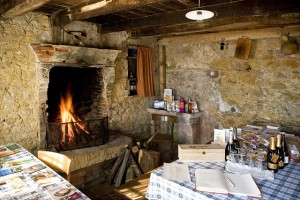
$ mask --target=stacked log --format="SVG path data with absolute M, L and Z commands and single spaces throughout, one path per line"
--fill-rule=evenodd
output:
M 141 149 L 140 150 L 137 146 L 131 147 L 133 148 L 126 147 L 122 150 L 121 151 L 119 156 L 115 162 L 113 168 L 112 168 L 108 178 L 107 183 L 108 185 L 112 185 L 115 187 L 119 187 L 120 185 L 140 176 L 149 171 L 159 166 L 159 153 L 151 150 Z

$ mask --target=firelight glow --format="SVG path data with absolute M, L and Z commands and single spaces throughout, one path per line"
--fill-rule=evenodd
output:
M 74 108 L 72 102 L 72 96 L 69 91 L 67 94 L 66 100 L 63 96 L 61 96 L 60 103 L 61 122 L 62 124 L 61 128 L 62 132 L 62 137 L 61 139 L 62 143 L 67 144 L 71 144 L 76 143 L 76 134 L 84 133 L 85 134 L 91 134 L 85 128 L 83 124 L 84 123 L 81 123 L 79 118 L 74 115 Z
M 61 98 L 60 108 L 61 114 L 61 123 L 76 122 L 75 118 L 72 113 L 74 113 L 74 110 L 72 102 L 72 96 L 69 91 L 67 94 L 66 100 L 62 95 Z

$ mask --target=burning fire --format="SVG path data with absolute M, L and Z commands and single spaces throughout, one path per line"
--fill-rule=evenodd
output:
M 77 143 L 78 140 L 82 140 L 85 137 L 81 134 L 90 134 L 85 128 L 83 124 L 79 118 L 74 114 L 74 108 L 72 102 L 72 96 L 69 91 L 66 98 L 65 99 L 62 95 L 60 101 L 60 111 L 62 127 L 61 126 L 62 132 L 62 138 L 61 140 L 63 144 L 72 144 Z

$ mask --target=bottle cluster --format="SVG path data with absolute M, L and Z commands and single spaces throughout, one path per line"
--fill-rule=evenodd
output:
M 234 128 L 229 130 L 229 135 L 228 142 L 225 149 L 225 159 L 226 161 L 229 160 L 229 156 L 232 155 L 237 154 L 239 153 L 240 145 L 239 141 L 237 139 L 237 128 Z
M 274 171 L 275 173 L 278 172 L 279 169 L 284 169 L 284 166 L 288 164 L 289 162 L 289 154 L 288 149 L 285 138 L 285 134 L 281 133 L 275 136 L 271 136 L 270 138 L 270 142 L 267 157 L 267 168 L 270 170 Z
M 166 110 L 169 111 L 184 113 L 192 113 L 199 112 L 196 100 L 189 98 L 187 102 L 185 101 L 183 97 L 180 97 L 177 101 L 173 96 L 164 101 L 166 101 Z
M 180 98 L 175 99 L 172 89 L 166 89 L 168 88 L 164 89 L 164 96 L 165 110 L 174 112 L 187 113 L 194 113 L 199 112 L 197 103 L 196 99 L 194 99 L 188 98 L 188 101 L 185 101 L 183 97 L 178 97 Z

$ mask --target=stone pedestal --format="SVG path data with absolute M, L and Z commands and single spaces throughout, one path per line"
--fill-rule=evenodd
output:
M 191 113 L 186 113 L 170 112 L 168 111 L 149 108 L 147 108 L 148 113 L 153 114 L 163 115 L 174 116 L 178 117 L 178 128 L 176 132 L 178 133 L 178 143 L 183 144 L 196 144 L 201 142 L 201 131 L 200 127 L 201 123 L 201 117 L 203 116 L 203 112 Z M 152 121 L 151 126 L 151 132 L 154 133 L 154 124 Z

